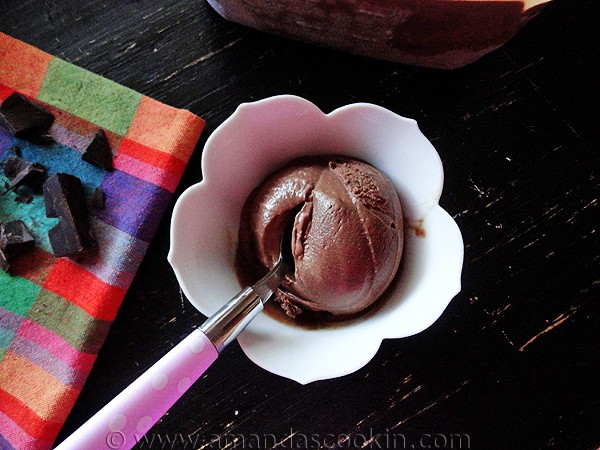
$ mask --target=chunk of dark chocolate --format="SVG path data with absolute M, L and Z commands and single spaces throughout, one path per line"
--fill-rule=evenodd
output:
M 16 178 L 17 174 L 25 165 L 26 161 L 22 160 L 19 156 L 10 156 L 3 162 L 3 172 L 6 177 L 10 180 L 14 180 Z
M 92 197 L 91 201 L 91 205 L 93 209 L 101 210 L 105 209 L 106 203 L 106 196 L 104 192 L 100 188 L 96 188 Z
M 45 167 L 37 163 L 31 163 L 17 156 L 9 156 L 4 163 L 4 175 L 11 181 L 11 185 L 8 190 L 15 190 L 22 185 L 28 186 L 36 193 L 41 193 L 43 183 L 46 177 L 46 171 Z
M 64 173 L 57 173 L 49 178 L 43 186 L 44 198 L 47 217 L 59 219 L 59 223 L 49 230 L 48 234 L 54 255 L 58 257 L 71 255 L 83 252 L 96 246 L 96 244 L 91 232 L 82 183 L 78 177 Z
M 20 189 L 16 196 L 15 195 L 14 201 L 18 203 L 29 204 L 33 201 L 34 195 L 32 191 L 27 189 L 22 188 L 24 189 Z
M 0 247 L 6 254 L 22 253 L 33 249 L 35 245 L 35 239 L 30 231 L 22 220 L 17 220 L 0 224 Z
M 97 131 L 95 136 L 83 154 L 82 159 L 87 162 L 103 169 L 106 171 L 113 171 L 113 155 L 105 133 L 101 129 Z
M 49 127 L 54 123 L 54 116 L 45 108 L 22 95 L 15 92 L 5 99 L 0 106 L 0 118 L 10 133 L 19 138 L 29 140 L 36 142 L 44 141 L 48 136 Z
M 18 146 L 13 146 L 9 149 L 14 152 L 17 157 L 22 157 L 22 151 L 20 147 Z

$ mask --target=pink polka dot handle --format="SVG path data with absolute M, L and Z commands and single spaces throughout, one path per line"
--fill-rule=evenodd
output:
M 142 437 L 167 411 L 205 371 L 218 358 L 218 353 L 211 341 L 200 329 L 197 329 L 157 362 L 55 449 L 58 450 L 104 449 L 113 450 L 131 449 Z

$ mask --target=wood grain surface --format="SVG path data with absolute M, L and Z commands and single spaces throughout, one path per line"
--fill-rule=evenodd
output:
M 436 71 L 369 59 L 275 37 L 225 21 L 204 1 L 163 0 L 1 1 L 0 30 L 62 58 L 171 105 L 189 109 L 209 122 L 177 192 L 201 180 L 200 157 L 206 137 L 242 103 L 284 93 L 303 96 L 327 112 L 345 104 L 361 101 L 377 104 L 414 119 L 442 156 L 446 175 L 441 204 L 457 221 L 465 241 L 463 288 L 440 319 L 426 331 L 407 339 L 385 341 L 369 365 L 345 377 L 302 386 L 253 365 L 235 343 L 148 434 L 158 441 L 139 448 L 360 448 L 593 449 L 600 447 L 600 112 L 600 26 L 600 3 L 596 0 L 555 0 L 506 45 L 466 68 L 452 71 Z M 166 258 L 169 245 L 169 209 L 135 279 L 83 391 L 59 437 L 58 443 L 205 319 L 183 297 Z M 159 439 L 177 441 L 172 447 L 160 446 Z

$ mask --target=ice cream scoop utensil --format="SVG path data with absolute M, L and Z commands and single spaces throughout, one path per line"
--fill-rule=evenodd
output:
M 289 248 L 291 240 L 289 233 L 285 233 L 282 243 L 279 259 L 273 268 L 264 277 L 251 287 L 244 289 L 164 356 L 98 412 L 56 448 L 57 450 L 106 449 L 117 449 L 122 450 L 132 448 L 142 437 L 204 372 L 217 358 L 219 354 L 248 324 L 261 310 L 280 284 L 285 274 L 293 263 Z

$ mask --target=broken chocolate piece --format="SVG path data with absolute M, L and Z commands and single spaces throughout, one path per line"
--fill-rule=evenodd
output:
M 33 249 L 35 245 L 34 237 L 23 221 L 19 220 L 15 220 L 7 223 L 0 223 L 0 269 L 8 273 L 10 268 L 9 256 L 13 254 L 22 253 Z
M 33 249 L 35 245 L 35 239 L 30 231 L 22 220 L 17 220 L 1 224 L 0 225 L 0 248 L 8 254 L 22 253 Z
M 11 156 L 4 161 L 3 166 L 4 167 L 3 171 L 5 176 L 10 180 L 14 180 L 21 168 L 22 164 L 26 162 L 19 157 Z
M 113 171 L 113 154 L 104 131 L 99 129 L 92 141 L 86 149 L 82 156 L 82 159 L 87 162 L 103 169 L 106 171 Z
M 46 176 L 46 168 L 40 164 L 28 162 L 16 156 L 9 156 L 4 163 L 4 174 L 12 183 L 7 192 L 11 190 L 16 190 L 19 186 L 24 185 L 29 187 L 36 193 L 41 193 L 41 188 Z
M 82 184 L 78 177 L 64 173 L 59 173 L 50 177 L 43 186 L 44 197 L 47 217 L 59 219 L 59 223 L 49 230 L 48 235 L 55 256 L 59 257 L 71 255 L 93 248 L 96 244 L 91 232 Z
M 4 101 L 0 106 L 0 118 L 10 133 L 16 137 L 36 142 L 44 142 L 49 137 L 48 132 L 50 127 L 54 121 L 54 116 L 42 106 L 32 101 L 26 97 L 15 92 L 8 97 Z
M 101 210 L 105 209 L 106 203 L 106 196 L 104 192 L 100 188 L 96 188 L 93 195 L 91 200 L 91 204 L 92 208 L 99 210 Z
M 17 157 L 22 157 L 22 152 L 20 147 L 18 146 L 13 146 L 9 149 L 14 152 Z
M 0 270 L 4 271 L 4 272 L 8 273 L 10 268 L 10 265 L 6 256 L 4 252 L 0 248 Z
M 34 196 L 33 192 L 29 189 L 25 188 L 21 188 L 16 195 L 14 199 L 14 201 L 18 203 L 29 204 L 33 201 Z

